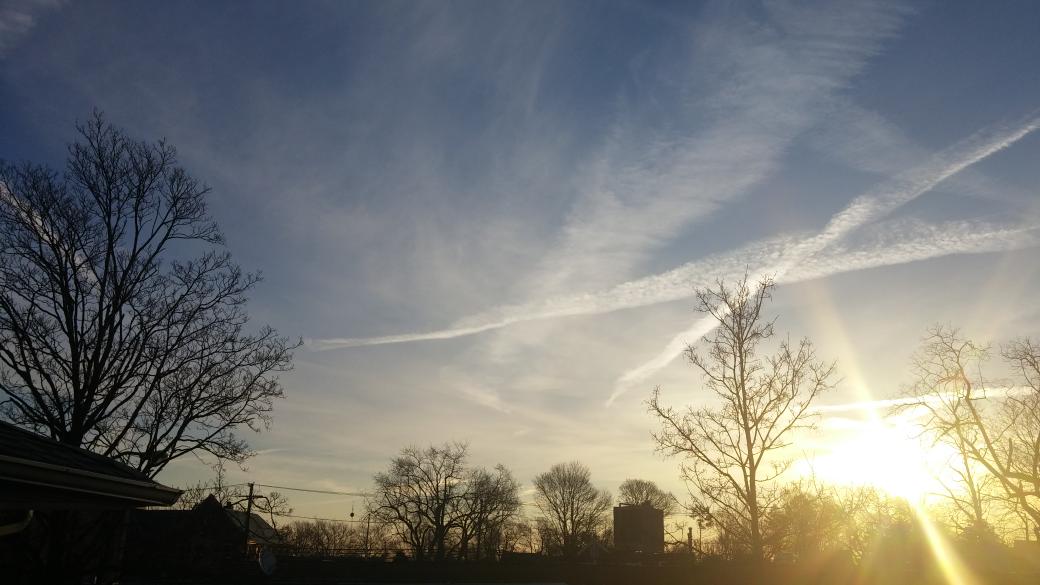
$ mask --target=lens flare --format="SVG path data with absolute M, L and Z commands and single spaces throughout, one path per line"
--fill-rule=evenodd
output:
M 836 309 L 826 284 L 821 282 L 807 287 L 813 308 L 813 316 L 836 346 L 849 382 L 865 406 L 856 417 L 831 417 L 826 420 L 830 430 L 845 437 L 829 442 L 824 453 L 813 458 L 812 471 L 823 479 L 836 483 L 873 485 L 907 501 L 926 539 L 932 555 L 944 578 L 951 585 L 978 585 L 980 581 L 960 558 L 955 549 L 930 517 L 925 504 L 929 496 L 942 488 L 943 474 L 951 472 L 948 462 L 955 453 L 952 447 L 924 442 L 913 420 L 918 414 L 911 409 L 895 414 L 876 407 L 878 397 L 873 396 L 861 373 L 856 351 Z

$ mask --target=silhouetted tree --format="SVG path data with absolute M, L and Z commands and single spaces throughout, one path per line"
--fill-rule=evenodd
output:
M 408 447 L 392 460 L 389 471 L 375 475 L 375 494 L 372 499 L 370 512 L 374 519 L 392 526 L 400 540 L 412 548 L 414 557 L 419 560 L 427 558 L 444 559 L 448 551 L 450 531 L 460 528 L 465 513 L 467 445 L 461 442 L 423 448 Z
M 657 509 L 663 511 L 666 516 L 673 513 L 679 506 L 674 495 L 659 488 L 655 482 L 641 479 L 627 479 L 619 486 L 617 498 L 619 502 L 636 505 L 648 504 Z
M 972 462 L 981 465 L 989 476 L 996 479 L 1005 498 L 1029 518 L 1035 529 L 1040 525 L 1040 345 L 1030 339 L 1019 339 L 1003 346 L 1000 352 L 1013 377 L 1010 381 L 987 381 L 982 369 L 989 360 L 989 348 L 960 336 L 955 329 L 938 326 L 930 330 L 913 362 L 914 382 L 910 391 L 921 400 L 915 404 L 925 407 L 929 415 L 925 425 L 940 440 L 948 442 L 964 455 L 962 481 L 966 494 L 961 502 L 975 531 L 982 529 L 986 522 L 983 480 L 971 472 Z
M 501 547 L 507 526 L 516 519 L 520 508 L 519 486 L 508 469 L 501 465 L 496 466 L 493 472 L 480 468 L 471 469 L 466 466 L 467 444 L 451 443 L 438 447 L 432 446 L 422 450 L 415 447 L 405 448 L 391 463 L 390 470 L 375 477 L 376 489 L 370 505 L 373 520 L 390 526 L 418 559 L 444 559 L 450 554 L 463 558 L 489 558 Z
M 227 484 L 224 462 L 220 461 L 214 467 L 216 474 L 212 479 L 198 482 L 184 489 L 180 497 L 173 507 L 177 509 L 190 510 L 196 506 L 211 495 L 221 503 L 242 510 L 248 509 L 247 500 L 249 492 L 246 484 Z M 294 512 L 287 497 L 279 492 L 273 491 L 265 493 L 259 488 L 254 490 L 254 496 L 252 509 L 255 513 L 267 515 L 272 526 L 277 529 L 281 519 L 289 516 Z
M 838 506 L 844 525 L 840 532 L 841 546 L 852 554 L 855 559 L 860 560 L 871 554 L 877 556 L 874 550 L 886 534 L 893 530 L 900 531 L 907 525 L 915 523 L 912 511 L 905 499 L 891 496 L 873 486 L 832 487 L 824 492 L 812 492 L 833 502 Z
M 778 502 L 767 512 L 763 525 L 764 546 L 767 558 L 819 563 L 844 557 L 848 561 L 863 561 L 869 557 L 869 563 L 883 563 L 893 552 L 884 548 L 899 548 L 894 544 L 910 535 L 918 538 L 919 525 L 909 504 L 902 498 L 890 496 L 872 486 L 838 486 L 821 483 L 814 478 L 804 478 L 783 487 Z
M 809 481 L 802 481 L 786 486 L 777 505 L 767 512 L 763 527 L 763 539 L 767 556 L 776 559 L 785 559 L 803 562 L 819 558 L 824 554 L 843 548 L 846 540 L 845 530 L 850 526 L 840 506 L 824 487 Z
M 306 556 L 331 557 L 358 553 L 364 550 L 364 534 L 353 526 L 347 523 L 322 520 L 299 520 L 293 522 L 281 531 L 284 543 L 297 555 Z
M 810 426 L 809 407 L 814 398 L 833 386 L 834 365 L 817 362 L 812 344 L 804 338 L 795 348 L 786 340 L 780 342 L 778 350 L 771 356 L 760 357 L 761 345 L 774 336 L 774 320 L 766 320 L 761 313 L 775 283 L 768 277 L 751 284 L 747 276 L 733 288 L 720 281 L 714 289 L 697 291 L 699 309 L 719 322 L 717 329 L 706 339 L 707 355 L 701 355 L 693 345 L 687 349 L 686 357 L 701 373 L 715 404 L 680 411 L 660 403 L 660 388 L 655 389 L 648 403 L 650 412 L 660 421 L 661 430 L 653 435 L 661 453 L 683 457 L 682 473 L 694 497 L 693 506 L 703 509 L 724 537 L 759 560 L 764 556 L 762 526 L 764 514 L 781 496 L 774 482 L 788 468 L 790 463 L 772 456 L 789 445 L 794 430 Z
M 276 375 L 290 368 L 293 345 L 268 326 L 247 334 L 246 296 L 260 278 L 243 272 L 222 249 L 222 234 L 209 215 L 205 199 L 209 189 L 178 166 L 174 148 L 163 141 L 152 144 L 134 141 L 96 114 L 79 129 L 80 141 L 70 145 L 64 174 L 33 164 L 0 164 L 0 384 L 4 418 L 67 443 L 113 457 L 153 477 L 170 462 L 189 453 L 209 453 L 220 459 L 242 461 L 250 455 L 247 443 L 234 433 L 246 427 L 256 431 L 268 423 L 273 400 L 284 395 Z
M 368 521 L 364 518 L 353 522 L 322 520 L 296 520 L 280 530 L 284 544 L 296 555 L 325 557 L 354 556 L 383 556 L 396 547 L 396 542 L 381 523 Z
M 467 474 L 465 491 L 459 523 L 458 554 L 459 558 L 467 559 L 494 558 L 497 551 L 504 547 L 507 536 L 505 532 L 509 527 L 509 523 L 517 517 L 521 504 L 519 493 L 520 486 L 505 466 L 497 465 L 493 473 L 483 468 L 474 469 Z
M 594 541 L 607 524 L 606 514 L 611 508 L 612 497 L 609 493 L 594 486 L 591 482 L 591 471 L 585 466 L 577 461 L 557 464 L 534 479 L 535 501 L 542 516 L 537 520 L 543 549 L 558 552 L 568 557 L 573 557 L 586 545 Z
M 523 515 L 518 515 L 504 524 L 497 535 L 498 539 L 495 549 L 500 552 L 525 552 L 530 553 L 536 551 L 537 530 Z
M 176 509 L 190 510 L 211 495 L 224 505 L 233 498 L 240 497 L 237 485 L 229 485 L 226 480 L 226 472 L 223 462 L 219 462 L 214 467 L 215 475 L 212 479 L 197 482 L 193 485 L 184 488 L 178 500 L 172 507 Z

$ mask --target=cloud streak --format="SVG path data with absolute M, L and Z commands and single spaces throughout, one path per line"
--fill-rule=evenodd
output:
M 6 53 L 26 34 L 35 26 L 40 15 L 45 11 L 55 9 L 61 4 L 61 0 L 15 0 L 0 8 L 0 58 L 4 57 Z
M 911 396 L 897 398 L 850 402 L 837 404 L 811 406 L 807 411 L 816 414 L 825 414 L 855 412 L 866 412 L 870 413 L 891 408 L 940 403 L 946 399 L 956 397 L 951 393 L 940 395 L 934 395 L 917 397 Z M 985 387 L 980 398 L 985 399 L 1026 395 L 1032 390 L 1026 387 L 1016 386 L 1006 387 L 1005 386 Z
M 894 2 L 836 3 L 809 8 L 786 2 L 770 3 L 756 20 L 714 4 L 704 11 L 710 20 L 690 35 L 695 38 L 694 59 L 679 75 L 686 87 L 682 113 L 675 124 L 685 136 L 674 136 L 676 130 L 646 133 L 644 120 L 624 118 L 614 129 L 613 135 L 585 174 L 579 195 L 556 247 L 533 277 L 535 295 L 544 296 L 581 287 L 599 288 L 626 278 L 634 265 L 692 223 L 702 219 L 745 194 L 774 171 L 790 142 L 815 123 L 820 105 L 848 83 L 880 49 L 883 41 L 897 33 L 908 10 Z M 713 88 L 705 95 L 696 95 L 703 86 Z
M 805 261 L 777 279 L 778 283 L 789 284 L 851 272 L 919 261 L 951 255 L 996 252 L 1027 248 L 1040 245 L 1040 225 L 1021 227 L 1001 227 L 964 221 L 933 225 L 916 225 L 911 233 L 902 233 L 903 240 L 895 243 L 883 243 L 851 249 L 837 249 Z M 718 323 L 711 316 L 698 319 L 687 329 L 676 335 L 658 355 L 639 366 L 626 371 L 617 381 L 614 390 L 605 404 L 609 406 L 633 385 L 644 380 L 669 364 L 691 344 L 714 329 Z M 724 280 L 740 278 L 744 272 L 744 267 L 736 266 L 718 276 Z M 888 239 L 893 233 L 885 233 L 882 239 Z M 693 296 L 691 289 L 686 296 Z M 758 272 L 769 272 L 760 268 Z M 705 281 L 701 286 L 711 284 Z
M 774 274 L 778 283 L 793 281 L 790 273 L 807 259 L 862 226 L 874 222 L 930 190 L 950 176 L 1012 145 L 1040 127 L 1040 118 L 1031 118 L 1021 124 L 984 130 L 939 153 L 927 163 L 903 173 L 854 199 L 846 208 L 834 216 L 819 234 L 799 242 L 783 255 L 779 262 L 755 272 Z M 715 327 L 709 316 L 697 320 L 686 330 L 675 336 L 661 352 L 650 360 L 626 372 L 619 378 L 611 395 L 605 403 L 608 407 L 633 384 L 644 380 L 664 367 L 678 356 L 691 341 L 695 341 Z
M 324 350 L 459 338 L 523 322 L 571 316 L 600 314 L 691 298 L 695 289 L 710 284 L 715 276 L 732 278 L 742 274 L 746 266 L 764 270 L 769 261 L 781 258 L 785 245 L 790 246 L 797 238 L 783 237 L 748 246 L 738 251 L 688 263 L 668 272 L 632 281 L 600 293 L 559 297 L 539 303 L 510 306 L 468 318 L 462 322 L 473 324 L 430 332 L 359 338 L 311 339 L 307 345 L 314 350 Z M 1025 248 L 1040 244 L 1040 226 L 1000 226 L 977 222 L 962 221 L 934 225 L 915 222 L 882 227 L 870 243 L 854 248 L 834 247 L 805 261 L 786 275 L 784 282 L 797 282 L 848 272 L 930 259 L 948 255 L 993 252 Z
M 690 263 L 672 271 L 622 284 L 600 294 L 565 295 L 540 302 L 506 306 L 462 320 L 454 327 L 438 331 L 363 338 L 333 338 L 308 340 L 308 347 L 319 350 L 450 339 L 480 333 L 525 321 L 586 314 L 595 314 L 685 298 L 696 288 L 711 282 L 703 275 L 732 276 L 734 267 L 750 267 L 757 272 L 773 273 L 779 282 L 790 282 L 788 272 L 861 226 L 876 221 L 935 187 L 944 180 L 969 166 L 1006 148 L 1040 127 L 1040 118 L 1032 118 L 1020 125 L 983 131 L 941 152 L 925 164 L 903 173 L 854 199 L 850 205 L 834 216 L 820 233 L 808 238 L 779 238 L 756 243 L 733 254 L 721 255 Z M 619 380 L 620 385 L 644 379 L 679 354 L 677 337 L 653 360 L 625 373 Z M 866 263 L 877 265 L 894 264 L 921 258 L 895 243 L 896 254 L 891 256 L 881 250 L 874 251 L 878 260 L 888 258 L 885 264 Z M 685 339 L 704 328 L 696 324 L 681 334 Z M 827 275 L 816 266 L 814 279 Z

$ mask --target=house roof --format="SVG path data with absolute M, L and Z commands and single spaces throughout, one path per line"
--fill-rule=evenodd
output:
M 255 513 L 250 515 L 249 530 L 251 539 L 261 544 L 274 544 L 280 542 L 280 538 L 276 530 L 261 516 Z M 239 529 L 244 531 L 245 527 L 246 511 L 224 509 L 232 521 Z
M 246 524 L 247 513 L 242 510 L 231 509 L 224 506 L 211 494 L 204 500 L 197 505 L 194 511 L 203 510 L 214 511 L 218 509 L 225 515 L 237 531 L 244 532 Z M 249 516 L 249 530 L 251 539 L 260 544 L 273 544 L 279 542 L 280 538 L 276 530 L 261 516 L 252 512 Z
M 94 508 L 119 508 L 156 505 L 170 505 L 176 501 L 181 492 L 157 483 L 138 471 L 107 457 L 44 437 L 0 420 L 0 508 L 67 509 Z
M 135 542 L 134 548 L 145 549 L 161 546 L 166 547 L 201 545 L 212 547 L 219 546 L 242 547 L 246 512 L 228 509 L 211 495 L 191 509 L 149 509 L 135 510 L 130 516 L 130 530 L 128 538 Z M 263 545 L 279 544 L 281 540 L 275 529 L 258 514 L 250 514 L 250 541 Z

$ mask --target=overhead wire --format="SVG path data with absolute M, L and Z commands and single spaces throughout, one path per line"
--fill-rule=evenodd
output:
M 330 490 L 325 490 L 287 486 L 281 486 L 269 484 L 254 483 L 255 487 L 310 493 L 351 497 L 370 497 L 376 494 L 369 492 L 353 492 Z M 299 515 L 274 512 L 268 512 L 276 516 L 310 520 L 349 523 L 357 523 L 366 522 L 366 520 L 358 519 L 327 518 L 323 517 Z M 690 518 L 692 516 L 682 513 L 673 513 L 664 515 L 669 518 L 682 517 Z M 237 484 L 230 484 L 223 487 L 236 487 L 249 485 L 247 483 L 241 483 Z M 520 502 L 520 506 L 538 506 L 533 502 Z
M 312 493 L 349 496 L 354 497 L 368 497 L 375 494 L 365 492 L 350 492 L 327 490 L 322 490 L 306 488 L 302 488 L 264 484 L 257 483 L 256 486 L 274 489 Z

